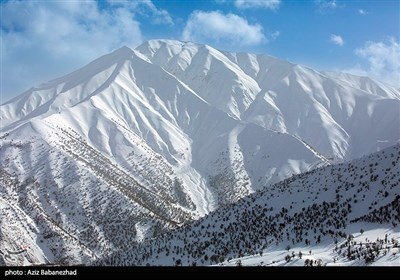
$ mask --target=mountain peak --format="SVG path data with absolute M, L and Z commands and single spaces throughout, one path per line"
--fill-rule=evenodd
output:
M 24 243 L 27 249 L 17 258 L 0 258 L 0 264 L 15 264 L 26 255 L 32 261 L 34 256 L 45 256 L 53 264 L 63 263 L 67 259 L 74 263 L 82 263 L 114 254 L 117 248 L 142 247 L 141 240 L 167 231 L 205 215 L 220 206 L 235 202 L 257 190 L 266 189 L 284 179 L 319 167 L 365 155 L 398 143 L 400 122 L 399 113 L 400 100 L 395 89 L 344 75 L 336 78 L 314 70 L 262 55 L 224 52 L 205 45 L 171 40 L 151 40 L 134 49 L 124 46 L 99 58 L 74 72 L 30 90 L 0 108 L 0 208 L 6 212 L 0 226 L 4 239 L 0 238 L 0 251 L 17 250 Z M 316 175 L 306 182 L 304 176 L 278 184 L 252 212 L 274 217 L 273 224 L 265 215 L 261 220 L 274 225 L 289 225 L 287 212 L 283 210 L 281 201 L 287 202 L 284 208 L 307 217 L 314 216 L 313 212 L 302 212 L 304 208 L 331 195 L 333 213 L 341 213 L 349 208 L 334 198 L 346 191 L 349 196 L 337 198 L 346 201 L 356 193 L 370 190 L 378 203 L 357 196 L 353 209 L 362 205 L 361 211 L 382 208 L 396 192 L 396 178 L 384 171 L 396 172 L 398 150 L 393 150 L 378 158 L 383 161 L 382 172 L 371 161 L 351 177 L 338 177 L 337 188 L 326 179 L 345 172 L 342 164 L 334 173 L 328 168 L 319 182 Z M 213 259 L 225 250 L 224 246 L 217 250 L 196 241 L 201 247 L 212 249 L 194 258 L 208 255 Z M 265 245 L 269 238 L 266 231 L 252 244 L 258 248 Z M 238 223 L 250 216 L 250 211 L 233 219 Z M 215 223 L 217 229 L 222 222 L 232 220 L 229 214 Z M 286 236 L 281 229 L 275 236 Z M 238 235 L 230 244 L 243 239 Z
M 196 52 L 200 49 L 206 49 L 211 52 L 216 51 L 214 52 L 219 52 L 218 50 L 208 45 L 190 42 L 191 41 L 185 41 L 166 39 L 153 39 L 143 43 L 135 49 L 147 56 L 152 56 L 160 50 L 167 55 L 172 56 L 178 54 L 184 50 L 195 50 Z
M 152 39 L 142 43 L 141 46 L 145 46 L 158 47 L 161 45 L 165 45 L 173 47 L 174 46 L 192 45 L 199 46 L 203 46 L 203 44 L 193 43 L 195 42 L 177 40 L 169 39 Z
M 129 56 L 133 54 L 134 52 L 134 50 L 129 47 L 125 45 L 113 51 L 112 54 L 116 54 L 124 56 Z

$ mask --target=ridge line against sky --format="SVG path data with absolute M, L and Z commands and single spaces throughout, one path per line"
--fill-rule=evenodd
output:
M 222 50 L 267 54 L 296 63 L 303 64 L 319 70 L 342 71 L 364 76 L 368 76 L 400 88 L 400 64 L 400 1 L 355 1 L 317 0 L 303 1 L 267 0 L 262 1 L 232 0 L 184 1 L 180 0 L 102 1 L 31 1 L 1 0 L 1 7 L 1 105 L 31 87 L 71 72 L 100 56 L 125 45 L 134 48 L 146 40 L 159 38 L 183 40 L 206 44 Z

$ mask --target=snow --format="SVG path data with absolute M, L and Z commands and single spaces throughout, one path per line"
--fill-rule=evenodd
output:
M 35 235 L 39 230 L 35 225 L 34 221 L 17 206 L 13 203 L 8 201 L 2 197 L 0 197 L 0 210 L 2 223 L 1 224 L 0 230 L 2 234 L 1 237 L 0 251 L 4 257 L 4 261 L 9 265 L 28 265 L 32 263 L 37 264 L 44 264 L 49 262 L 48 259 L 52 260 L 52 253 L 47 247 L 41 248 L 37 242 Z
M 108 250 L 115 250 L 122 244 L 136 241 L 159 234 L 206 215 L 222 206 L 236 202 L 254 192 L 298 174 L 323 166 L 354 159 L 395 145 L 400 140 L 400 90 L 369 79 L 346 74 L 321 72 L 264 55 L 224 52 L 205 45 L 169 40 L 150 40 L 134 50 L 124 47 L 100 58 L 72 73 L 32 88 L 0 107 L 1 132 L 0 164 L 5 176 L 14 176 L 18 179 L 13 190 L 4 180 L 0 185 L 6 201 L 14 197 L 22 197 L 15 205 L 27 213 L 33 209 L 41 209 L 26 216 L 47 219 L 38 237 L 50 232 L 58 236 L 44 242 L 40 247 L 45 253 L 47 244 L 54 244 L 63 240 L 71 250 L 68 261 L 85 261 Z M 131 235 L 123 241 L 109 233 L 116 228 L 122 231 L 121 236 Z M 94 246 L 89 234 L 95 235 L 101 244 Z M 58 260 L 62 254 L 60 248 L 51 259 Z M 59 194 L 65 188 L 71 197 Z M 95 218 L 94 211 L 100 211 L 99 218 Z M 106 213 L 115 219 L 110 223 Z M 54 226 L 55 222 L 62 224 L 60 228 Z M 66 241 L 64 230 L 70 234 Z M 98 224 L 106 220 L 107 226 Z M 119 213 L 131 213 L 120 217 Z M 75 240 L 86 240 L 82 244 Z
M 399 265 L 400 260 L 399 249 L 400 234 L 399 203 L 400 196 L 398 164 L 400 160 L 400 144 L 350 162 L 323 167 L 297 175 L 261 190 L 237 202 L 220 208 L 203 218 L 184 227 L 155 238 L 148 239 L 136 247 L 116 252 L 110 256 L 95 261 L 95 265 L 175 265 L 177 260 L 183 265 L 237 265 L 240 261 L 242 265 L 283 266 L 302 266 L 313 260 L 313 266 L 321 266 Z
M 239 260 L 243 266 L 303 266 L 306 259 L 316 261 L 320 260 L 322 266 L 364 266 L 366 262 L 362 260 L 350 261 L 344 258 L 338 258 L 334 251 L 335 245 L 328 241 L 315 246 L 294 246 L 287 250 L 281 246 L 273 246 L 261 256 L 259 254 L 230 260 L 214 266 L 237 266 Z M 400 240 L 400 226 L 394 228 L 389 225 L 379 225 L 379 226 L 363 223 L 349 225 L 348 230 L 349 234 L 353 235 L 355 243 L 366 242 L 366 240 L 375 241 L 387 235 L 389 239 L 393 238 Z M 391 252 L 381 256 L 370 265 L 374 266 L 400 266 L 400 248 L 392 249 Z M 286 254 L 292 255 L 293 251 L 296 257 L 288 263 L 285 259 Z M 302 254 L 302 258 L 297 257 L 300 251 Z M 361 235 L 360 229 L 365 230 Z

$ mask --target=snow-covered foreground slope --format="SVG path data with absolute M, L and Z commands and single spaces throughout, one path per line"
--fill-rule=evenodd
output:
M 31 262 L 85 263 L 130 246 L 134 242 L 169 231 L 199 218 L 223 205 L 228 205 L 260 189 L 290 177 L 332 163 L 355 158 L 396 144 L 400 138 L 400 91 L 371 80 L 345 74 L 323 73 L 266 56 L 240 53 L 221 52 L 208 46 L 165 40 L 152 40 L 134 50 L 124 47 L 100 58 L 73 73 L 33 88 L 1 106 L 0 115 L 0 185 L 2 220 L 13 220 L 18 233 L 13 237 L 8 227 L 2 227 L 1 250 L 30 246 L 37 257 Z
M 222 207 L 199 220 L 157 238 L 147 239 L 129 249 L 114 253 L 96 261 L 96 265 L 279 265 L 400 265 L 400 173 L 398 168 L 400 163 L 400 144 L 368 156 L 346 163 L 321 168 L 292 177 L 255 193 L 233 204 Z

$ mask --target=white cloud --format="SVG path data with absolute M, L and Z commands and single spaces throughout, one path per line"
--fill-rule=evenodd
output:
M 387 42 L 374 42 L 370 41 L 365 43 L 364 47 L 356 49 L 355 53 L 359 56 L 366 59 L 369 63 L 367 71 L 371 76 L 390 83 L 399 87 L 400 85 L 400 44 L 394 38 L 390 38 Z
M 173 21 L 171 17 L 167 11 L 163 9 L 159 9 L 149 0 L 144 0 L 144 2 L 148 8 L 149 8 L 153 15 L 153 22 L 157 24 L 162 24 L 167 23 L 165 24 L 173 25 Z
M 234 14 L 226 14 L 216 11 L 207 12 L 203 11 L 195 11 L 190 15 L 182 34 L 182 39 L 186 41 L 191 41 L 203 43 L 211 43 L 216 45 L 227 44 L 235 44 L 241 46 L 245 46 L 256 45 L 267 41 L 265 36 L 264 36 L 262 27 L 258 24 L 250 24 L 246 19 Z
M 100 56 L 124 45 L 135 47 L 144 40 L 137 17 L 140 11 L 140 16 L 147 15 L 152 22 L 158 21 L 164 24 L 172 25 L 172 19 L 166 11 L 157 9 L 150 0 L 138 2 L 104 2 L 100 4 L 95 0 L 81 1 L 13 1 L 1 2 L 2 16 L 1 24 L 2 36 L 2 51 L 1 64 L 3 71 L 1 82 L 2 90 L 2 103 L 11 97 L 33 86 L 74 70 Z
M 358 9 L 358 13 L 361 15 L 367 15 L 368 14 L 365 10 L 361 9 Z
M 281 0 L 235 0 L 235 3 L 234 3 L 237 8 L 244 8 L 242 9 L 251 8 L 264 8 L 273 10 L 277 10 L 279 7 L 281 3 Z
M 139 0 L 134 1 L 120 0 L 107 0 L 108 4 L 114 7 L 122 7 L 128 10 L 133 14 L 137 13 L 143 16 L 147 17 L 151 17 L 152 23 L 157 24 L 162 24 L 173 25 L 173 21 L 170 15 L 167 11 L 163 9 L 159 9 L 155 6 L 151 0 Z
M 366 66 L 363 67 L 359 65 L 344 71 L 359 75 L 368 76 L 387 83 L 399 88 L 400 86 L 400 43 L 393 38 L 389 38 L 386 42 L 375 42 L 369 41 L 365 43 L 363 47 L 355 50 L 356 55 L 366 60 Z
M 321 13 L 325 13 L 336 10 L 339 6 L 336 0 L 317 0 L 314 2 L 317 7 L 317 11 Z
M 269 34 L 268 33 L 268 37 L 269 41 L 274 41 L 279 37 L 280 33 L 279 31 L 275 31 L 273 32 Z
M 342 37 L 339 35 L 332 34 L 330 37 L 330 42 L 331 42 L 336 45 L 341 46 L 345 45 L 344 44 L 344 41 Z

